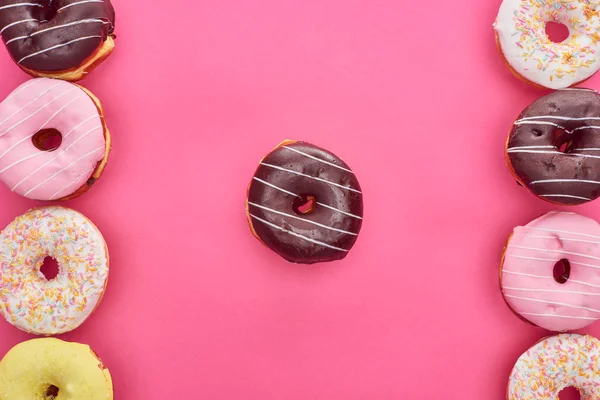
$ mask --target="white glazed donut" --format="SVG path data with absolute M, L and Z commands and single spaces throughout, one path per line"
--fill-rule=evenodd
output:
M 50 206 L 32 210 L 17 218 L 3 230 L 0 236 L 0 313 L 8 322 L 29 333 L 48 335 L 54 335 L 70 331 L 81 325 L 95 309 L 103 296 L 108 277 L 108 251 L 104 240 L 99 230 L 83 215 L 73 210 L 57 206 Z M 59 266 L 59 272 L 55 279 L 47 280 L 40 270 L 46 256 L 54 258 Z
M 542 340 L 529 349 L 519 358 L 511 373 L 508 386 L 507 400 L 553 400 L 558 399 L 559 392 L 568 387 L 573 387 L 579 390 L 581 399 L 591 400 L 600 398 L 600 341 L 592 336 L 575 334 L 559 334 Z
M 508 65 L 515 74 L 534 84 L 552 89 L 558 89 L 570 87 L 589 78 L 600 69 L 600 5 L 597 1 L 581 0 L 548 0 L 544 1 L 532 0 L 503 0 L 494 26 L 496 33 L 498 47 Z M 545 32 L 547 22 L 555 22 L 565 24 L 569 29 L 570 35 L 564 42 L 556 43 L 551 41 Z

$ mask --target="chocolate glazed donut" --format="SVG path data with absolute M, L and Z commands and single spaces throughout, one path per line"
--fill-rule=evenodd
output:
M 285 259 L 294 263 L 310 264 L 343 259 L 353 246 L 361 229 L 363 210 L 362 195 L 357 178 L 348 166 L 340 158 L 325 150 L 304 142 L 285 141 L 262 160 L 249 186 L 246 207 L 247 215 L 252 232 L 263 243 Z
M 115 13 L 110 0 L 0 0 L 0 32 L 11 56 L 22 69 L 34 76 L 44 76 L 75 80 L 82 77 L 108 56 L 114 47 L 114 34 Z M 79 73 L 73 73 L 80 69 Z
M 579 205 L 600 197 L 600 95 L 595 91 L 587 89 L 564 89 L 542 97 L 524 110 L 515 122 L 507 142 L 506 156 L 508 164 L 519 183 L 544 200 L 561 205 Z

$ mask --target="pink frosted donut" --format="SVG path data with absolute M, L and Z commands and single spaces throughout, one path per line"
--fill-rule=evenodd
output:
M 87 191 L 103 172 L 110 149 L 110 137 L 103 118 L 101 105 L 94 95 L 77 85 L 63 81 L 44 78 L 38 78 L 26 82 L 10 94 L 0 105 L 0 179 L 10 190 L 28 198 L 39 200 L 64 200 L 76 197 Z
M 552 331 L 566 331 L 580 329 L 600 319 L 600 224 L 591 219 L 574 213 L 558 212 L 551 212 L 531 222 L 523 227 L 516 227 L 508 241 L 501 265 L 500 281 L 503 295 L 510 308 L 516 313 L 533 324 Z

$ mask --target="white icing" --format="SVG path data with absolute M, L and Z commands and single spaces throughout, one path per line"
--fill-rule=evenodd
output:
M 325 225 L 314 221 L 303 218 L 290 214 L 283 212 L 261 205 L 248 201 L 248 204 L 266 211 L 287 217 L 298 220 L 324 228 L 330 230 L 350 235 L 356 236 L 359 234 Z
M 506 400 L 558 400 L 560 391 L 567 387 L 573 387 L 578 390 L 582 400 L 592 400 L 600 398 L 600 342 L 592 336 L 575 334 L 562 334 L 542 339 L 519 357 L 510 375 Z M 537 313 L 531 313 L 527 315 L 535 315 L 543 317 L 555 317 L 555 314 Z M 564 318 L 585 319 L 585 320 L 594 319 L 588 317 L 560 316 Z
M 531 257 L 516 255 L 511 255 L 513 254 L 509 255 L 506 255 L 506 257 L 521 259 L 527 260 L 542 261 L 555 262 L 558 261 L 554 259 L 540 258 Z M 593 268 L 600 268 L 600 266 L 592 264 L 582 263 L 573 261 L 569 261 L 571 265 L 576 265 L 585 266 Z
M 538 275 L 519 272 L 511 271 L 503 269 L 502 273 L 510 274 L 513 275 L 517 275 L 535 278 L 544 279 L 550 279 L 554 280 L 554 277 L 547 275 Z M 569 282 L 591 287 L 596 288 L 600 288 L 600 285 L 590 284 L 592 283 L 570 279 L 569 278 Z M 550 260 L 548 261 L 552 261 L 554 260 Z
M 271 168 L 301 176 L 311 179 L 326 183 L 333 186 L 339 187 L 339 188 L 355 192 L 360 194 L 362 192 L 358 190 L 353 188 L 352 188 L 320 178 L 309 175 L 292 170 L 284 168 L 270 164 L 264 163 L 261 162 L 261 165 Z
M 355 174 L 350 170 L 336 164 L 323 160 L 319 158 L 306 153 L 288 146 L 283 146 L 281 147 L 294 152 L 295 152 L 304 156 L 315 160 L 328 165 L 342 170 L 350 173 Z
M 349 250 L 344 249 L 316 240 L 306 237 L 302 235 L 286 229 L 270 222 L 260 218 L 252 214 L 249 214 L 252 218 L 263 223 L 267 225 L 283 232 L 299 238 L 315 244 L 317 244 L 325 247 L 344 252 L 349 252 Z
M 293 196 L 300 198 L 301 198 L 301 196 L 292 192 L 288 191 L 273 184 L 256 177 L 253 178 L 253 179 L 268 186 L 287 194 Z M 353 214 L 345 211 L 343 211 L 333 207 L 320 202 L 317 202 L 317 206 L 318 205 L 351 217 L 362 220 L 362 217 Z
M 43 6 L 39 4 L 33 3 L 18 3 L 14 4 L 11 4 L 3 6 L 0 6 L 0 11 L 5 9 L 17 7 L 38 7 L 43 8 Z
M 573 0 L 567 1 L 559 0 L 533 1 L 529 0 L 503 0 L 494 26 L 502 53 L 507 62 L 516 72 L 529 81 L 548 88 L 555 89 L 566 88 L 587 79 L 600 69 L 600 59 L 597 54 L 600 50 L 599 34 L 600 20 L 596 11 L 597 1 Z M 561 23 L 569 27 L 570 35 L 563 43 L 552 43 L 545 33 L 545 26 L 548 21 Z
M 73 6 L 75 6 L 88 3 L 103 3 L 103 0 L 83 0 L 81 1 L 74 2 L 70 4 L 69 4 L 58 9 L 57 12 L 60 12 L 64 10 Z
M 26 56 L 20 59 L 17 63 L 20 64 L 25 60 L 38 55 L 57 49 L 63 47 L 67 46 L 80 41 L 97 38 L 102 39 L 102 35 L 90 35 L 92 36 L 87 36 L 74 39 L 65 43 L 56 45 L 39 51 Z
M 532 185 L 542 183 L 564 183 L 569 182 L 593 184 L 600 184 L 600 181 L 589 180 L 577 179 L 549 179 L 547 180 L 540 180 L 531 182 L 530 185 Z
M 23 23 L 30 22 L 39 22 L 39 20 L 31 18 L 27 19 L 26 19 L 14 22 L 7 25 L 3 28 L 0 30 L 0 34 L 1 34 L 6 30 L 12 27 Z
M 83 215 L 71 209 L 55 206 L 50 206 L 32 210 L 17 218 L 3 230 L 0 236 L 0 312 L 10 323 L 23 330 L 34 334 L 53 335 L 68 332 L 78 327 L 91 315 L 102 297 L 108 278 L 108 254 L 105 242 L 99 230 Z M 48 281 L 40 271 L 44 258 L 49 256 L 53 257 L 59 265 L 59 274 L 53 279 Z

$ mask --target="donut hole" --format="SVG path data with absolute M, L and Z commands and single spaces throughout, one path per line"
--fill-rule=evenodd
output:
M 581 395 L 579 391 L 574 387 L 567 387 L 560 391 L 558 395 L 558 399 L 561 400 L 579 400 L 581 399 Z
M 38 149 L 42 151 L 46 151 L 50 152 L 55 150 L 59 148 L 62 143 L 62 134 L 58 130 L 54 129 L 42 129 L 33 135 L 32 138 L 33 145 Z
M 559 22 L 553 21 L 547 21 L 545 28 L 545 32 L 547 36 L 550 41 L 556 43 L 560 43 L 566 40 L 570 35 L 569 28 L 564 24 Z
M 554 145 L 559 152 L 566 153 L 571 153 L 575 148 L 576 137 L 572 133 L 568 133 L 562 129 L 559 128 L 554 131 L 553 141 Z
M 54 258 L 50 257 L 46 257 L 43 262 L 42 266 L 40 267 L 40 271 L 44 276 L 47 280 L 52 280 L 56 278 L 59 272 L 59 267 L 57 262 Z
M 539 137 L 543 136 L 543 134 L 542 130 L 536 128 L 532 130 L 533 133 L 535 137 Z
M 555 263 L 553 270 L 553 276 L 556 282 L 560 284 L 563 284 L 567 282 L 570 276 L 571 267 L 569 261 L 566 259 L 562 259 Z
M 311 195 L 301 196 L 294 201 L 293 206 L 293 210 L 298 214 L 304 215 L 309 214 L 315 211 L 317 203 L 315 197 Z
M 53 385 L 49 385 L 45 392 L 45 394 L 43 400 L 53 400 L 57 398 L 59 393 L 59 389 L 57 386 Z

